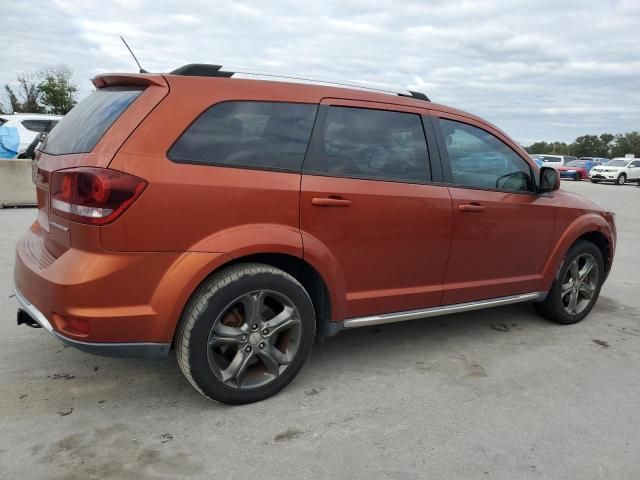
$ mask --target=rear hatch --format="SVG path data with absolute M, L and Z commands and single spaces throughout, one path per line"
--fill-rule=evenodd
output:
M 116 178 L 115 188 L 108 188 L 114 176 L 106 169 L 122 144 L 141 122 L 168 93 L 168 87 L 163 77 L 159 75 L 112 74 L 95 77 L 93 81 L 97 89 L 68 113 L 47 136 L 33 162 L 33 180 L 36 185 L 38 208 L 37 227 L 33 229 L 39 236 L 45 251 L 56 258 L 72 246 L 91 248 L 98 245 L 92 239 L 98 239 L 97 227 L 100 214 L 95 208 L 78 212 L 75 206 L 70 207 L 71 201 L 61 201 L 71 188 L 77 188 L 76 181 L 81 182 L 90 190 L 100 189 L 102 183 L 107 182 L 107 190 L 103 189 L 97 194 L 117 196 L 120 179 Z M 87 219 L 80 216 L 88 210 Z

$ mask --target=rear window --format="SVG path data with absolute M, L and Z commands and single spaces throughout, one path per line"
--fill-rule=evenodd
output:
M 276 102 L 242 101 L 229 101 L 214 105 L 201 114 L 187 129 L 168 151 L 168 158 L 177 162 L 263 168 L 283 170 L 300 170 L 307 147 L 318 105 Z
M 425 137 L 420 116 L 411 113 L 350 107 L 332 106 L 328 108 L 325 123 L 317 128 L 318 135 L 314 137 L 312 148 L 304 167 L 305 172 L 337 176 L 378 180 L 417 182 L 424 182 L 430 180 L 429 162 Z
M 43 152 L 54 155 L 91 152 L 101 138 L 116 120 L 143 91 L 143 87 L 110 87 L 99 89 L 76 106 L 63 118 L 47 137 L 42 147 Z

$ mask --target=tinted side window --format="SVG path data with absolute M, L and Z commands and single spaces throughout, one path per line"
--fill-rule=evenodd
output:
M 21 123 L 26 129 L 31 131 L 40 133 L 46 130 L 50 123 L 50 120 L 23 120 Z
M 452 174 L 453 184 L 483 188 L 522 191 L 533 191 L 533 186 L 530 167 L 527 162 L 518 155 L 509 147 L 496 137 L 485 131 L 467 124 L 450 120 L 440 119 L 440 123 L 444 136 Z
M 430 181 L 429 161 L 425 137 L 420 116 L 416 114 L 349 107 L 328 107 L 326 119 L 315 134 L 312 148 L 304 167 L 305 171 L 339 176 L 358 177 L 372 179 L 408 181 Z
M 187 129 L 169 150 L 168 156 L 172 161 L 181 162 L 226 165 L 271 168 L 287 170 L 300 170 L 306 151 L 318 105 L 275 102 L 229 101 L 212 106 L 198 117 Z

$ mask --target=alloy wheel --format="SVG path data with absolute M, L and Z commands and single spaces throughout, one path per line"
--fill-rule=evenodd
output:
M 573 315 L 578 315 L 586 309 L 594 298 L 597 289 L 598 281 L 598 266 L 595 258 L 590 253 L 585 253 L 574 258 L 566 272 L 563 279 L 561 289 L 561 300 L 563 307 L 568 314 Z
M 228 387 L 244 390 L 263 386 L 271 382 L 284 372 L 293 359 L 299 347 L 301 339 L 301 321 L 299 312 L 292 301 L 284 294 L 269 290 L 259 290 L 242 295 L 229 304 L 215 320 L 208 336 L 207 356 L 210 368 L 216 377 Z

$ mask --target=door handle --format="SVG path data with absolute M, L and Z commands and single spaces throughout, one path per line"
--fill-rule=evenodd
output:
M 338 197 L 316 197 L 311 199 L 311 203 L 316 206 L 325 207 L 347 207 L 351 205 L 351 200 L 346 199 Z
M 482 212 L 486 210 L 486 206 L 481 205 L 476 203 L 471 203 L 473 204 L 459 204 L 458 207 L 459 211 L 464 212 L 478 213 Z

